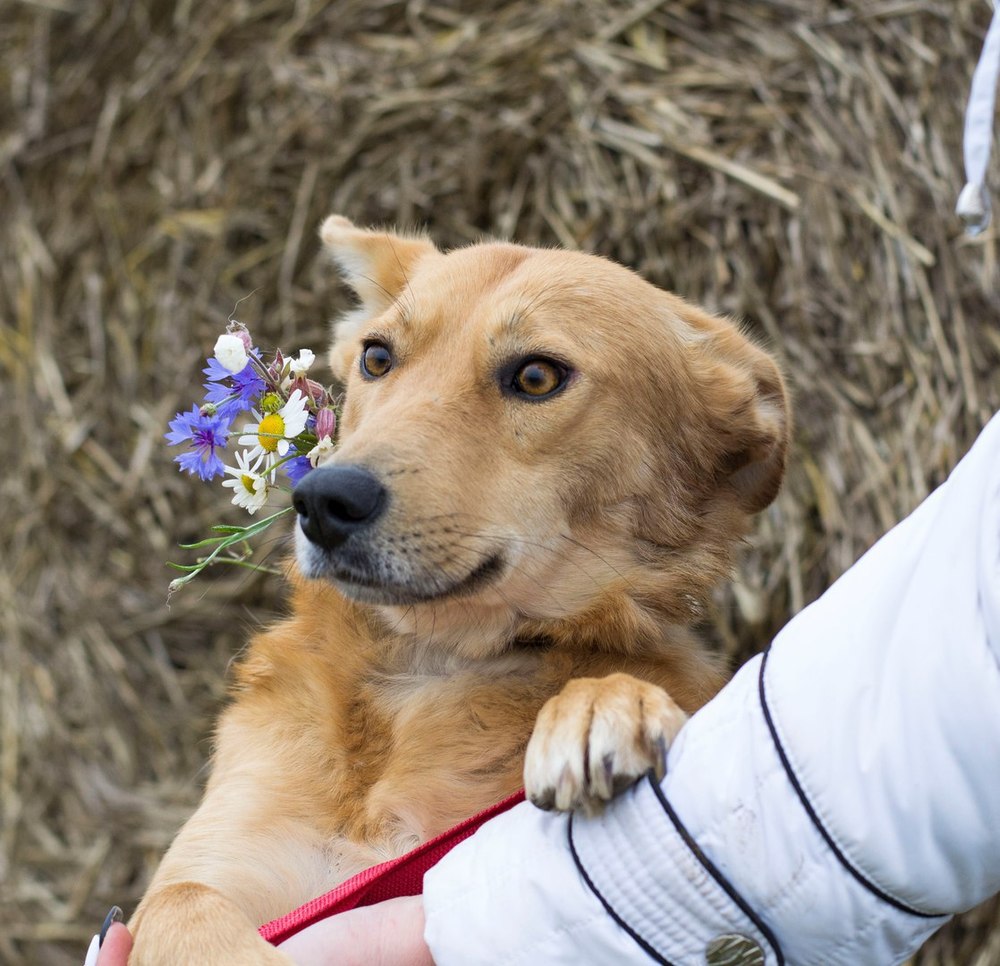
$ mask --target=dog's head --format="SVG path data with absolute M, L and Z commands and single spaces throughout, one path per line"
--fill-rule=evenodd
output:
M 732 549 L 747 528 L 748 517 L 771 503 L 782 479 L 790 423 L 782 379 L 774 362 L 727 321 L 707 315 L 603 257 L 488 242 L 442 254 L 428 239 L 360 229 L 336 215 L 323 224 L 322 238 L 361 301 L 336 327 L 330 363 L 347 388 L 338 449 L 328 463 L 307 476 L 296 490 L 298 562 L 305 577 L 331 581 L 347 598 L 375 605 L 392 621 L 456 642 L 498 640 L 576 622 L 619 599 L 673 622 L 689 623 L 693 606 L 730 567 Z

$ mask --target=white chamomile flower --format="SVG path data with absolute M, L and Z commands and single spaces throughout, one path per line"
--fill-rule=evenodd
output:
M 315 468 L 329 456 L 333 454 L 336 448 L 332 439 L 328 436 L 321 439 L 307 454 L 309 460 L 312 467 Z
M 237 467 L 225 466 L 225 473 L 234 478 L 224 480 L 222 486 L 233 489 L 232 503 L 246 509 L 251 516 L 265 504 L 271 488 L 266 475 L 260 473 L 261 460 L 253 461 L 251 451 L 236 451 Z
M 244 435 L 239 438 L 238 445 L 251 447 L 250 458 L 255 459 L 264 458 L 269 467 L 288 454 L 292 440 L 304 431 L 308 415 L 306 408 L 306 396 L 296 388 L 282 407 L 273 409 L 281 399 L 274 394 L 265 396 L 263 402 L 264 414 L 254 410 L 253 415 L 257 423 L 244 425 Z
M 303 377 L 315 361 L 315 354 L 312 350 L 306 349 L 301 349 L 297 357 L 289 358 L 290 374 L 292 378 Z
M 230 372 L 239 373 L 246 367 L 249 357 L 244 340 L 237 335 L 228 333 L 219 336 L 214 349 L 214 356 L 221 365 Z

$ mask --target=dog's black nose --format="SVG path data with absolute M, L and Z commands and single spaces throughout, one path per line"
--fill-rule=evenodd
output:
M 308 539 L 319 546 L 331 549 L 343 543 L 350 535 L 374 522 L 381 514 L 387 501 L 387 493 L 379 478 L 361 466 L 345 465 L 323 467 L 309 472 L 293 490 L 293 504 L 298 514 L 301 527 Z

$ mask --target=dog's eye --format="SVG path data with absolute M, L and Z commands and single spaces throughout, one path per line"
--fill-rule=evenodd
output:
M 385 375 L 392 367 L 393 360 L 390 350 L 384 345 L 380 343 L 372 343 L 365 346 L 361 356 L 360 363 L 363 375 L 369 378 L 377 378 Z
M 527 361 L 515 371 L 511 384 L 513 391 L 519 395 L 537 400 L 549 396 L 562 387 L 567 377 L 567 370 L 555 362 L 545 359 L 535 358 Z

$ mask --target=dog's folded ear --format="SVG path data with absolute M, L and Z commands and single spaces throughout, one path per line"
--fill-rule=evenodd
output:
M 751 513 L 759 512 L 769 505 L 778 494 L 784 474 L 790 433 L 790 421 L 786 393 L 780 373 L 773 361 L 761 352 L 761 358 L 748 375 L 753 385 L 753 401 L 743 413 L 745 419 L 742 430 L 726 457 L 725 467 L 728 472 L 728 484 L 734 491 L 743 509 Z
M 325 219 L 320 230 L 321 239 L 349 285 L 360 299 L 359 307 L 338 319 L 334 325 L 330 362 L 335 376 L 343 381 L 357 351 L 356 340 L 360 330 L 368 320 L 386 310 L 402 293 L 417 261 L 438 251 L 428 238 L 417 235 L 405 235 L 379 230 L 361 229 L 341 215 L 331 215 Z
M 748 513 L 756 513 L 768 506 L 777 495 L 784 475 L 791 423 L 787 394 L 781 372 L 772 358 L 752 342 L 734 324 L 695 310 L 686 314 L 689 322 L 703 334 L 696 347 L 695 377 L 702 385 L 708 420 L 715 439 L 721 443 L 721 452 L 717 452 L 714 461 L 717 482 L 732 493 L 741 509 Z

